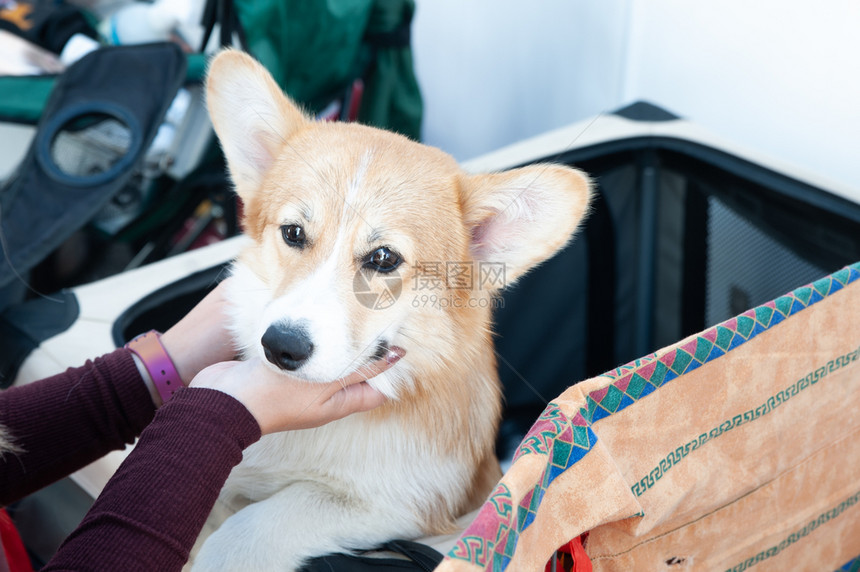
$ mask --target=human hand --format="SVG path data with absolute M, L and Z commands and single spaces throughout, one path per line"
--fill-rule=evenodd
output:
M 383 404 L 386 398 L 365 381 L 379 374 L 393 366 L 405 353 L 401 348 L 393 348 L 385 358 L 378 360 L 343 378 L 328 383 L 308 382 L 275 371 L 256 358 L 248 361 L 233 361 L 218 363 L 202 370 L 191 382 L 191 387 L 203 387 L 219 390 L 230 395 L 242 403 L 256 419 L 263 434 L 281 431 L 317 427 L 357 412 L 370 410 Z
M 228 303 L 225 293 L 227 283 L 233 278 L 228 278 L 223 281 L 178 322 L 161 336 L 161 342 L 182 379 L 182 383 L 187 386 L 200 371 L 210 365 L 235 359 L 237 353 L 228 327 L 229 319 L 227 311 Z

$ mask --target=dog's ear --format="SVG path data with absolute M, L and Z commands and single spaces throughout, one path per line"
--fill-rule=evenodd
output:
M 213 125 L 222 147 L 237 191 L 240 197 L 246 198 L 260 186 L 263 177 L 270 167 L 288 138 L 308 120 L 296 106 L 286 97 L 265 68 L 250 56 L 236 50 L 225 50 L 216 55 L 210 63 L 206 85 L 207 104 Z
M 540 164 L 495 174 L 468 176 L 463 186 L 464 221 L 471 234 L 471 253 L 478 263 L 505 263 L 505 283 L 509 285 L 531 268 L 549 258 L 570 240 L 587 211 L 591 193 L 590 179 L 581 171 L 558 165 Z

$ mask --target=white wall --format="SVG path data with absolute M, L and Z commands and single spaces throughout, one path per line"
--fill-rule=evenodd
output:
M 413 29 L 413 41 L 416 70 L 425 100 L 424 140 L 451 153 L 460 160 L 469 159 L 501 146 L 592 115 L 620 102 L 624 78 L 621 64 L 625 54 L 629 0 L 614 2 L 586 0 L 417 0 L 417 9 Z
M 815 3 L 796 0 L 698 0 L 633 0 L 633 34 L 627 65 L 624 99 L 644 98 L 660 104 L 703 125 L 722 136 L 860 189 L 860 4 L 854 0 L 827 0 Z
M 643 98 L 707 127 L 724 138 L 856 188 L 860 197 L 860 3 L 855 0 L 826 0 L 814 4 L 797 0 L 557 0 L 417 0 L 414 42 L 417 71 L 426 102 L 424 140 L 448 151 L 459 159 L 467 159 L 506 144 Z

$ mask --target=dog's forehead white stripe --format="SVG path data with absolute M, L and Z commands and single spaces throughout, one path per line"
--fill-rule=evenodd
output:
M 362 187 L 373 157 L 373 150 L 366 150 L 358 161 L 354 171 L 344 184 L 338 181 L 324 181 L 319 183 L 318 195 L 332 199 L 336 204 L 339 200 L 341 205 L 339 230 L 344 226 L 350 215 L 356 215 L 363 218 L 354 203 Z M 320 204 L 312 198 L 310 200 L 302 199 L 291 201 L 284 205 L 278 213 L 278 219 L 283 224 L 291 222 L 297 222 L 300 217 L 309 222 L 313 220 L 318 213 L 325 217 L 334 214 L 324 211 L 320 214 L 314 206 Z
M 349 222 L 355 216 L 361 216 L 352 205 L 362 187 L 371 159 L 371 152 L 366 152 L 358 162 L 355 170 L 346 185 L 337 233 L 323 261 L 307 276 L 290 287 L 285 294 L 272 300 L 266 307 L 263 318 L 263 328 L 280 321 L 301 322 L 307 327 L 315 349 L 307 364 L 301 368 L 300 373 L 316 379 L 331 379 L 343 375 L 355 358 L 355 339 L 351 332 L 347 312 L 351 282 L 344 283 L 343 267 L 352 263 L 351 246 L 347 244 L 350 236 Z M 283 220 L 295 214 L 295 206 L 285 208 L 281 215 Z M 316 241 L 319 247 L 329 242 L 317 237 Z M 336 214 L 322 212 L 325 217 Z
M 373 154 L 371 150 L 366 150 L 362 155 L 359 161 L 355 172 L 349 182 L 347 188 L 347 192 L 345 198 L 346 206 L 350 204 L 354 199 L 362 185 L 372 159 Z
M 338 230 L 338 236 L 336 243 L 339 247 L 341 240 L 341 235 L 344 231 L 351 217 L 357 216 L 363 221 L 363 217 L 356 204 L 356 199 L 363 185 L 365 177 L 372 159 L 372 152 L 368 150 L 364 152 L 359 161 L 355 171 L 347 184 L 345 195 L 343 197 L 343 203 L 341 212 L 340 223 Z

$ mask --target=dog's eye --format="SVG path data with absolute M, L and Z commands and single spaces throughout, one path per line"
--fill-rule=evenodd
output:
M 364 267 L 370 269 L 383 273 L 390 272 L 397 268 L 402 261 L 400 255 L 386 247 L 380 247 L 368 255 L 365 260 Z
M 283 239 L 288 245 L 300 248 L 304 247 L 306 240 L 305 231 L 300 225 L 289 224 L 291 225 L 283 225 L 280 227 Z

